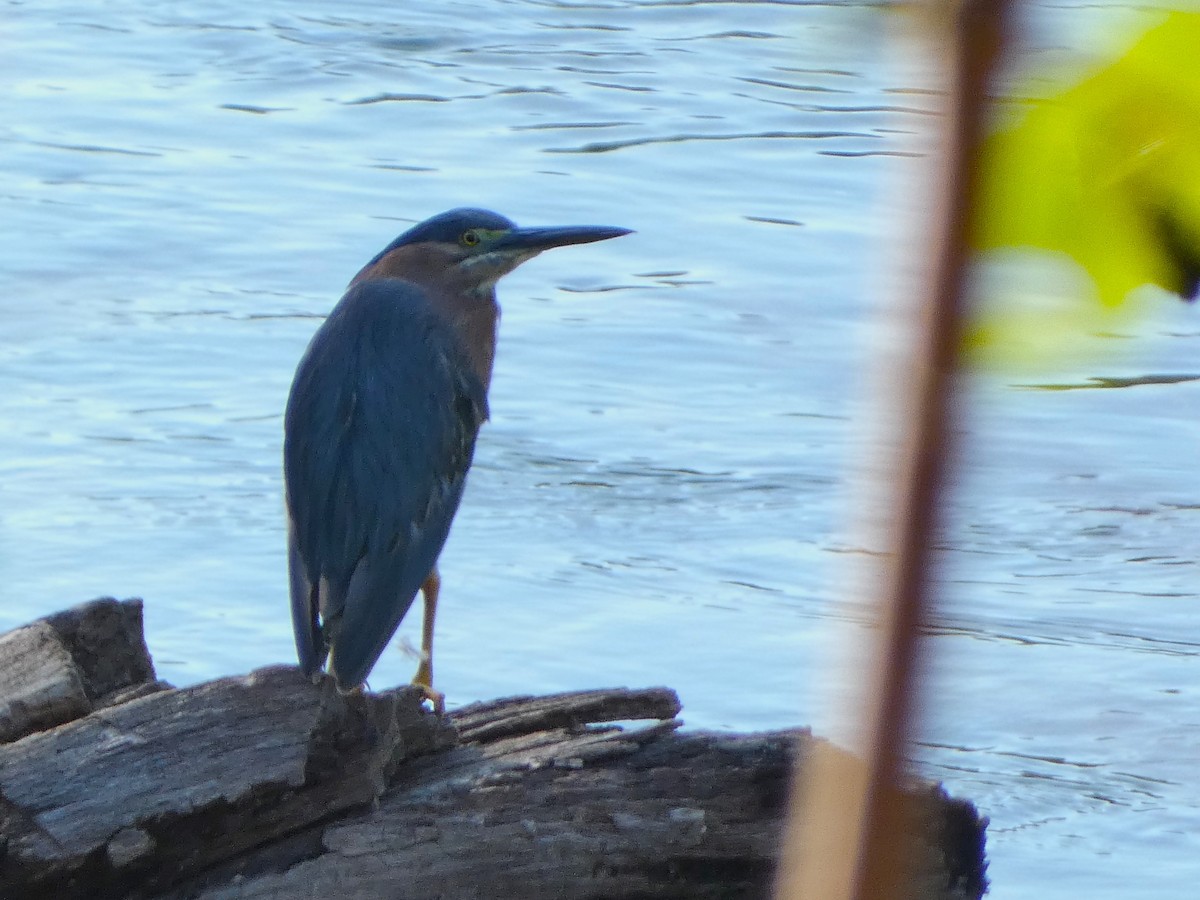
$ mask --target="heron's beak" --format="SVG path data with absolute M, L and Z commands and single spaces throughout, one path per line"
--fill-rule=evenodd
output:
M 632 229 L 604 226 L 566 226 L 564 227 L 545 227 L 515 228 L 499 237 L 490 249 L 508 252 L 514 251 L 535 254 L 544 250 L 562 246 L 595 242 L 618 237 L 631 233 Z

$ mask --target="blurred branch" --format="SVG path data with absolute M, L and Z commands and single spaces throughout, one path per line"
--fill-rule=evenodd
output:
M 888 562 L 887 584 L 879 612 L 880 625 L 865 719 L 865 760 L 849 760 L 829 754 L 818 755 L 801 773 L 778 883 L 780 900 L 886 900 L 912 895 L 912 881 L 901 848 L 909 813 L 898 792 L 903 754 L 908 741 L 917 683 L 919 626 L 927 617 L 932 540 L 937 530 L 952 430 L 955 383 L 964 314 L 964 289 L 969 258 L 969 234 L 980 181 L 980 152 L 987 108 L 987 91 L 1000 53 L 1010 4 L 1004 0 L 968 0 L 929 37 L 930 46 L 945 49 L 946 110 L 942 122 L 939 183 L 943 189 L 924 232 L 930 236 L 920 311 L 921 327 L 906 378 L 896 380 L 904 394 L 895 398 L 908 409 L 908 430 L 896 470 L 898 493 L 892 503 L 895 525 Z

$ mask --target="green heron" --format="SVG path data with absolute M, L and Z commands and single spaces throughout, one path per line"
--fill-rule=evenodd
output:
M 545 249 L 610 239 L 629 233 L 629 229 L 591 226 L 522 228 L 494 212 L 469 208 L 451 210 L 420 223 L 395 239 L 360 270 L 307 348 L 294 377 L 285 414 L 284 467 L 289 530 L 288 555 L 293 626 L 300 668 L 314 678 L 325 664 L 343 692 L 361 686 L 421 590 L 424 600 L 421 660 L 414 681 L 440 709 L 442 696 L 432 689 L 433 626 L 440 583 L 437 562 L 462 495 L 479 428 L 488 416 L 487 394 L 492 372 L 499 312 L 494 290 L 498 279 Z

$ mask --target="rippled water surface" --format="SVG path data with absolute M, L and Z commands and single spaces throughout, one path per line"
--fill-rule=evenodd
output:
M 738 3 L 257 3 L 7 3 L 2 21 L 0 323 L 0 627 L 101 594 L 145 597 L 149 641 L 162 677 L 184 684 L 293 658 L 284 574 L 280 470 L 281 412 L 295 361 L 356 268 L 410 223 L 457 204 L 490 206 L 525 224 L 617 224 L 638 230 L 620 241 L 552 251 L 501 284 L 504 319 L 491 408 L 462 510 L 444 556 L 437 675 L 452 705 L 498 695 L 616 684 L 669 684 L 681 692 L 689 725 L 741 729 L 834 724 L 841 675 L 826 664 L 860 620 L 852 601 L 871 557 L 857 528 L 872 501 L 859 476 L 877 446 L 879 359 L 897 351 L 895 337 L 876 323 L 901 300 L 888 277 L 900 215 L 894 190 L 933 105 L 907 67 L 889 61 L 885 18 L 871 7 Z M 943 605 L 928 642 L 935 681 L 919 762 L 989 815 L 993 897 L 1192 897 L 1200 845 L 1197 581 L 1200 313 L 1168 302 L 1112 342 L 1113 356 L 1045 382 L 981 375 L 966 398 L 960 476 L 942 555 Z M 375 688 L 408 679 L 416 663 L 397 648 L 375 670 Z

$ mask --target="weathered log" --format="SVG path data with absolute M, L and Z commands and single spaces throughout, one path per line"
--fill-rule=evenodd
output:
M 99 601 L 0 638 L 0 701 L 13 708 L 8 684 L 69 685 L 23 693 L 15 723 L 59 723 L 0 746 L 0 898 L 202 898 L 206 900 L 295 897 L 380 898 L 714 898 L 767 896 L 795 754 L 809 753 L 817 740 L 801 731 L 748 735 L 677 732 L 679 701 L 669 689 L 594 691 L 472 705 L 441 719 L 424 708 L 415 689 L 341 696 L 327 680 L 316 686 L 291 667 L 274 667 L 181 690 L 160 689 L 140 635 L 140 604 Z M 983 822 L 969 802 L 949 798 L 936 786 L 915 783 L 910 792 L 918 817 L 911 845 L 927 898 L 976 898 L 984 892 Z M 79 638 L 100 621 L 120 622 L 109 645 Z M 122 691 L 136 696 L 101 708 L 96 702 Z M 13 667 L 59 675 L 31 678 Z
M 131 693 L 150 692 L 158 687 L 142 630 L 142 606 L 140 600 L 119 601 L 104 597 L 0 635 L 0 743 L 12 741 L 30 733 L 75 719 L 97 708 L 131 698 Z

